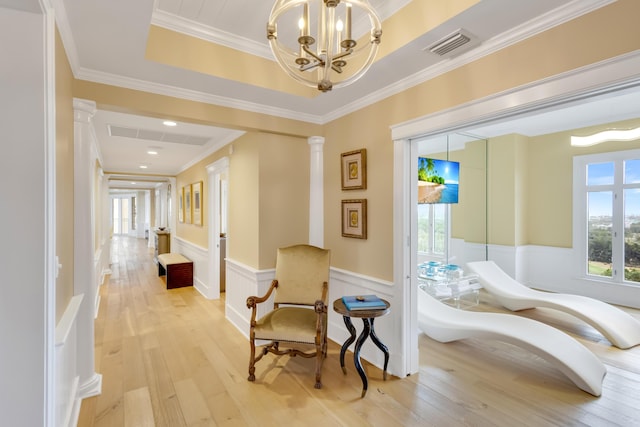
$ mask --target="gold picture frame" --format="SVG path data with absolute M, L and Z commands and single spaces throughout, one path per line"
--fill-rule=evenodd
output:
M 178 200 L 178 220 L 180 223 L 184 223 L 184 187 L 179 189 Z
M 201 226 L 203 225 L 203 196 L 203 180 L 192 184 L 192 222 L 194 225 Z
M 366 148 L 358 150 L 347 152 L 341 154 L 341 182 L 342 190 L 366 189 Z
M 190 224 L 192 223 L 191 199 L 191 197 L 192 185 L 185 185 L 183 191 L 184 189 L 184 205 L 185 223 Z
M 342 200 L 342 236 L 361 239 L 367 239 L 367 199 L 353 199 L 349 200 Z

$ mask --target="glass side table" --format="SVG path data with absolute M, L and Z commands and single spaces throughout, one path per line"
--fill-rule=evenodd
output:
M 465 309 L 470 308 L 479 304 L 479 290 L 483 288 L 478 279 L 475 275 L 464 276 L 456 279 L 435 278 L 419 275 L 418 279 L 420 287 L 429 294 L 446 304 L 461 309 Z

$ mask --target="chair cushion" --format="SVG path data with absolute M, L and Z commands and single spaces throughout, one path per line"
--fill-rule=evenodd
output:
M 282 307 L 272 311 L 257 321 L 254 330 L 256 339 L 313 344 L 315 344 L 317 315 L 314 310 L 300 307 Z

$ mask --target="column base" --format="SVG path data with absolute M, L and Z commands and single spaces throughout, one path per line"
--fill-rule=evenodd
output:
M 94 373 L 89 379 L 79 386 L 78 394 L 78 398 L 83 399 L 95 396 L 101 394 L 102 375 L 100 374 Z

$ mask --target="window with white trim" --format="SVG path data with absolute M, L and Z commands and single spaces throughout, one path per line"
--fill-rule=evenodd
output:
M 574 245 L 580 256 L 580 267 L 582 276 L 619 283 L 640 284 L 640 150 L 632 150 L 618 152 L 604 153 L 574 157 Z
M 448 229 L 449 209 L 447 204 L 418 204 L 418 251 L 420 255 L 429 257 L 430 259 L 439 258 L 445 258 L 447 252 L 448 240 Z

